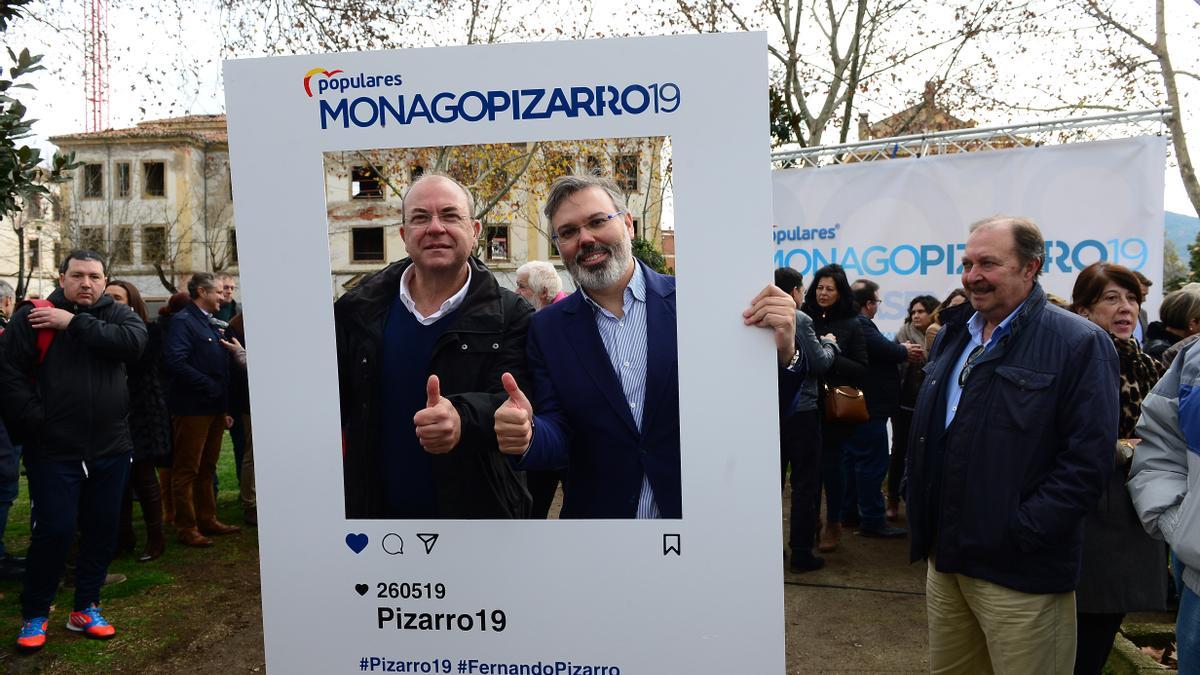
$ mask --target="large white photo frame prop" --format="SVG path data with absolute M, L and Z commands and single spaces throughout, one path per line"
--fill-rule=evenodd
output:
M 226 62 L 225 81 L 242 284 L 247 308 L 267 663 L 271 672 L 598 673 L 776 673 L 784 669 L 784 651 L 776 385 L 773 343 L 768 331 L 744 327 L 740 314 L 769 278 L 771 195 L 768 157 L 766 35 L 756 33 L 298 56 Z M 326 151 L 637 136 L 671 136 L 677 253 L 683 519 L 660 521 L 348 521 L 344 517 L 336 368 L 322 152 Z M 449 92 L 463 102 L 459 113 L 475 117 L 489 93 L 531 89 L 571 91 L 572 86 L 624 97 L 625 114 L 569 114 L 539 106 L 476 121 L 372 120 L 367 100 Z M 453 613 L 453 629 L 419 629 L 425 621 L 447 623 Z M 417 533 L 440 535 L 429 552 Z M 497 631 L 495 610 L 504 611 L 504 630 Z

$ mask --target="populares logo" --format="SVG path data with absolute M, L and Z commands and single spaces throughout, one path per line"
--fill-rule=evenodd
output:
M 303 79 L 303 83 L 305 91 L 308 97 L 313 97 L 313 93 L 311 89 L 311 80 L 314 76 L 319 74 L 323 75 L 327 78 L 330 78 L 345 71 L 338 69 L 330 71 L 325 70 L 322 68 L 316 68 L 307 72 Z

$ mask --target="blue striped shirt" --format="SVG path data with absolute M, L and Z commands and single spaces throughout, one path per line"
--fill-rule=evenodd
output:
M 592 300 L 583 289 L 583 298 L 592 306 L 598 330 L 614 371 L 621 385 L 631 413 L 639 431 L 641 430 L 646 388 L 647 356 L 646 290 L 644 276 L 640 265 L 635 261 L 633 275 L 623 294 L 622 317 L 618 317 Z M 644 475 L 636 515 L 637 519 L 652 519 L 660 517 L 660 512 L 656 504 L 648 477 Z

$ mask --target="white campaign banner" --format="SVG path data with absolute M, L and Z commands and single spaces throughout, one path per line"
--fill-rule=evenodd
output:
M 1154 318 L 1161 295 L 1163 260 L 1163 165 L 1166 139 L 1160 136 L 858 163 L 826 167 L 780 170 L 773 172 L 775 267 L 792 266 L 810 283 L 814 272 L 829 262 L 843 265 L 850 281 L 866 277 L 880 284 L 883 303 L 875 320 L 883 332 L 894 333 L 902 325 L 910 298 L 926 293 L 941 300 L 962 282 L 960 262 L 969 223 L 997 214 L 1024 216 L 1039 225 L 1046 241 L 1046 258 L 1041 282 L 1048 291 L 1068 300 L 1076 276 L 1083 267 L 1098 261 L 1115 262 L 1141 272 L 1155 283 L 1144 306 Z
M 271 673 L 517 673 L 548 674 L 778 673 L 784 671 L 784 651 L 775 352 L 769 331 L 744 326 L 741 313 L 768 278 L 770 199 L 764 33 L 312 55 L 226 62 L 225 81 L 240 260 L 247 315 L 267 665 Z M 335 184 L 322 159 L 330 152 L 635 137 L 670 137 L 679 269 L 677 306 L 682 517 L 670 520 L 374 520 L 346 518 L 331 276 L 331 240 L 326 195 L 350 194 L 352 175 Z

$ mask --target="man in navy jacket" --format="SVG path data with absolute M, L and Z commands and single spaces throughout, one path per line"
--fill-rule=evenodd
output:
M 620 190 L 611 180 L 589 176 L 567 176 L 554 181 L 544 209 L 564 262 L 581 290 L 536 314 L 531 321 L 526 351 L 535 395 L 532 405 L 510 375 L 503 378 L 510 398 L 495 413 L 495 428 L 501 452 L 520 457 L 519 469 L 568 469 L 562 518 L 682 518 L 676 323 L 674 278 L 656 273 L 635 260 L 631 251 L 633 224 Z M 772 284 L 757 297 L 744 322 L 773 329 L 780 362 L 787 369 L 780 382 L 789 403 L 803 377 L 803 363 L 795 343 L 795 302 Z
M 169 379 L 167 395 L 168 408 L 172 416 L 173 442 L 172 491 L 178 540 L 187 546 L 210 546 L 213 542 L 206 536 L 236 533 L 240 528 L 217 521 L 212 479 L 219 456 L 226 420 L 229 373 L 228 353 L 220 343 L 221 335 L 212 321 L 223 300 L 223 291 L 211 273 L 195 273 L 188 282 L 188 291 L 193 301 L 173 317 L 164 343 L 163 364 Z
M 962 281 L 970 302 L 942 313 L 943 328 L 934 343 L 914 413 L 907 469 L 907 498 L 912 560 L 927 559 L 927 598 L 931 672 L 983 672 L 1060 673 L 1072 670 L 1076 646 L 1074 592 L 1079 576 L 1084 517 L 1096 504 L 1115 463 L 1118 417 L 1118 359 L 1110 337 L 1093 323 L 1050 304 L 1036 279 L 1042 267 L 1044 243 L 1037 226 L 1023 218 L 995 217 L 972 224 L 962 259 Z

